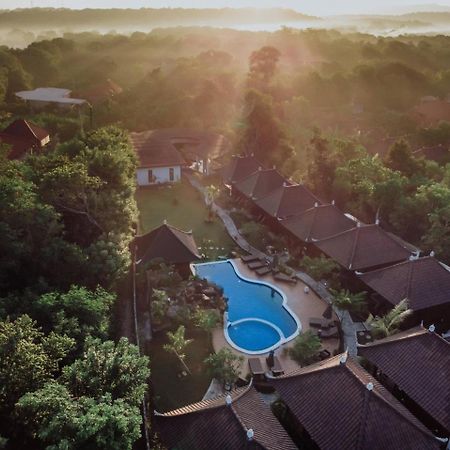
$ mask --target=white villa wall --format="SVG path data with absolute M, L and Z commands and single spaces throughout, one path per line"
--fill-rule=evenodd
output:
M 155 182 L 151 183 L 149 182 L 148 175 L 149 168 L 137 168 L 137 182 L 138 186 L 145 186 L 154 184 L 167 183 L 172 183 L 179 182 L 181 178 L 181 166 L 173 166 L 169 167 L 157 167 L 151 168 Z M 170 168 L 174 169 L 174 178 L 172 182 L 169 175 Z

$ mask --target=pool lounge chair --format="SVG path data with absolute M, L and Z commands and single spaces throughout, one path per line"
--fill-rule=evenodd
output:
M 287 275 L 283 273 L 276 273 L 274 276 L 274 277 L 277 281 L 281 281 L 290 283 L 295 284 L 297 283 L 297 279 L 293 277 Z
M 252 376 L 253 377 L 258 380 L 264 379 L 265 375 L 265 373 L 260 360 L 259 358 L 249 358 L 248 361 L 250 372 Z
M 270 273 L 271 271 L 270 267 L 266 266 L 260 268 L 255 270 L 256 273 L 261 276 L 265 275 Z
M 272 368 L 271 369 L 273 376 L 279 376 L 284 374 L 284 370 L 277 356 L 274 356 L 273 358 L 273 362 L 274 364 Z
M 334 326 L 333 326 L 328 329 L 323 330 L 319 330 L 319 337 L 323 339 L 332 338 L 334 338 L 338 336 L 338 327 Z
M 263 267 L 267 266 L 267 263 L 260 260 L 257 261 L 248 263 L 247 266 L 251 269 L 253 270 L 262 268 Z
M 245 263 L 254 262 L 252 261 L 257 261 L 259 258 L 259 256 L 252 254 L 248 254 L 250 255 L 241 256 L 241 260 Z

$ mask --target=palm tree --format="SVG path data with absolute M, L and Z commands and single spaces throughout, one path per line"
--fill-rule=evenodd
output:
M 366 297 L 366 292 L 364 291 L 354 294 L 352 294 L 349 290 L 345 289 L 340 291 L 332 290 L 334 296 L 333 305 L 339 309 L 346 310 L 350 312 L 361 313 L 365 312 L 367 308 Z
M 213 212 L 212 207 L 213 205 L 215 200 L 219 194 L 219 189 L 218 187 L 214 185 L 210 185 L 205 188 L 206 196 L 206 203 L 208 211 L 208 221 L 212 222 L 213 218 Z
M 367 321 L 371 326 L 374 337 L 379 339 L 390 336 L 396 333 L 406 318 L 410 316 L 413 312 L 408 306 L 408 301 L 405 299 L 399 303 L 390 311 L 382 317 L 370 315 Z
M 191 372 L 185 362 L 186 355 L 185 352 L 186 347 L 194 340 L 190 339 L 185 339 L 185 327 L 181 324 L 175 332 L 168 332 L 167 335 L 169 343 L 164 345 L 164 350 L 175 354 L 189 374 Z

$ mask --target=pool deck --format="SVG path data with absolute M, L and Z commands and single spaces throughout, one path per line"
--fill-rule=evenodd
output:
M 251 270 L 239 259 L 234 259 L 233 261 L 240 274 L 249 279 L 264 281 L 274 285 L 285 294 L 289 308 L 296 314 L 302 325 L 302 331 L 310 330 L 309 321 L 311 317 L 321 318 L 328 305 L 328 304 L 318 296 L 311 290 L 307 293 L 304 292 L 305 284 L 300 281 L 295 284 L 275 280 L 271 274 L 263 276 L 258 276 L 255 272 Z M 245 377 L 249 371 L 248 362 L 248 358 L 260 358 L 265 368 L 265 359 L 269 353 L 258 355 L 248 355 L 233 348 L 226 341 L 222 327 L 214 330 L 212 335 L 213 347 L 216 352 L 223 348 L 228 348 L 234 353 L 246 358 L 242 367 L 241 376 Z M 286 373 L 296 369 L 300 366 L 288 356 L 283 354 L 283 349 L 293 346 L 293 340 L 279 347 L 275 352 L 279 359 Z M 332 354 L 339 346 L 339 339 L 335 338 L 322 340 L 322 348 L 327 350 Z M 337 317 L 333 311 L 332 319 L 337 321 Z

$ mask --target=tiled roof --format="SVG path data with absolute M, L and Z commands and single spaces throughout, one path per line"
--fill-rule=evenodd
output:
M 226 184 L 232 184 L 243 179 L 247 177 L 256 171 L 260 168 L 262 168 L 262 164 L 253 156 L 235 156 L 223 170 L 223 179 Z
M 407 259 L 411 254 L 411 250 L 407 248 L 376 224 L 362 225 L 327 238 L 316 242 L 315 245 L 327 255 L 349 270 L 366 270 L 370 268 L 382 265 L 395 263 Z
M 271 382 L 291 411 L 319 447 L 323 450 L 357 450 L 378 449 L 391 450 L 406 449 L 425 450 L 438 449 L 440 444 L 424 426 L 376 380 L 353 360 L 347 357 L 346 361 L 341 363 L 342 354 L 320 363 L 300 369 L 294 373 L 272 379 Z
M 410 260 L 391 266 L 365 273 L 360 275 L 361 280 L 363 281 L 392 304 L 395 305 L 404 299 L 408 299 L 409 307 L 414 310 L 420 310 L 441 304 L 450 303 L 450 271 L 441 263 L 433 257 L 424 257 L 413 260 Z
M 131 141 L 139 160 L 139 166 L 144 168 L 151 167 L 178 166 L 187 164 L 184 159 L 170 141 L 154 137 L 155 131 L 143 131 L 145 132 L 133 133 L 130 134 Z
M 399 388 L 403 391 L 445 428 L 450 432 L 450 344 L 438 335 L 423 328 L 419 327 L 395 335 L 358 348 L 358 354 L 364 357 L 376 366 L 393 381 L 397 384 Z
M 271 412 L 269 407 L 265 405 L 254 388 L 245 387 L 235 391 L 231 394 L 232 400 L 231 406 L 226 404 L 225 395 L 210 401 L 204 401 L 160 415 L 155 414 L 155 429 L 160 434 L 162 442 L 168 449 L 191 450 L 211 450 L 216 449 L 233 450 L 256 449 L 279 450 L 284 449 L 289 450 L 297 448 Z M 249 429 L 253 430 L 253 439 L 249 441 L 246 434 Z
M 137 261 L 145 263 L 153 259 L 160 258 L 164 259 L 166 262 L 174 264 L 181 263 L 188 263 L 201 258 L 198 252 L 198 249 L 191 232 L 185 232 L 166 224 L 164 224 L 144 235 L 136 236 L 134 241 L 137 246 L 136 255 Z
M 275 169 L 269 169 L 267 170 L 258 170 L 249 176 L 239 181 L 235 184 L 235 188 L 245 196 L 254 200 L 257 200 L 267 195 L 284 184 L 291 184 Z
M 309 242 L 313 240 L 320 240 L 353 228 L 356 226 L 356 222 L 348 217 L 334 205 L 330 204 L 326 204 L 311 208 L 305 211 L 285 219 L 279 222 L 294 235 L 305 242 Z
M 319 199 L 307 188 L 303 185 L 291 185 L 285 186 L 283 185 L 267 195 L 259 199 L 256 204 L 269 215 L 279 218 L 285 218 L 297 214 L 310 208 L 317 204 L 321 203 Z
M 3 131 L 4 133 L 26 139 L 32 140 L 36 140 L 39 145 L 41 141 L 45 139 L 50 135 L 48 131 L 33 124 L 25 120 L 21 119 L 18 119 L 13 122 L 6 128 Z

